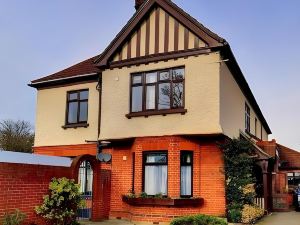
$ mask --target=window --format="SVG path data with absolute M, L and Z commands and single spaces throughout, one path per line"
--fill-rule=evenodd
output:
M 168 173 L 167 156 L 167 152 L 147 152 L 143 154 L 144 169 L 143 167 L 144 172 L 143 177 L 143 191 L 149 195 L 154 195 L 158 194 L 167 195 L 167 181 Z
M 173 68 L 159 71 L 155 71 L 135 74 L 132 74 L 131 79 L 131 107 L 130 109 L 131 113 L 143 112 L 150 111 L 157 111 L 174 109 L 183 108 L 184 106 L 184 68 Z
M 181 197 L 192 197 L 192 184 L 193 176 L 192 178 L 193 170 L 193 152 L 186 151 L 182 151 L 181 154 L 180 167 L 181 165 L 181 173 L 180 182 L 181 186 L 180 190 L 181 194 Z
M 248 133 L 250 133 L 250 108 L 247 104 L 246 102 L 245 107 L 245 131 Z
M 255 135 L 257 138 L 257 118 L 255 118 Z
M 288 178 L 288 185 L 294 186 L 298 186 L 300 183 L 300 173 L 298 172 L 294 172 L 296 173 L 289 173 L 287 174 Z
M 89 93 L 88 90 L 80 90 L 78 91 L 72 91 L 67 93 L 67 113 L 66 124 L 80 124 L 87 123 L 88 117 L 88 97 Z
M 93 180 L 93 171 L 90 162 L 86 161 L 83 161 L 80 166 L 79 171 L 79 175 L 78 179 L 80 187 L 80 191 L 83 195 L 88 196 L 92 196 Z

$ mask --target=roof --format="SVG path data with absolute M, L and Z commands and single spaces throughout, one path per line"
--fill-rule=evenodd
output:
M 69 158 L 65 157 L 47 156 L 34 154 L 26 153 L 15 152 L 5 151 L 0 151 L 0 162 L 5 163 L 19 163 L 23 164 L 42 165 L 53 166 L 70 167 L 72 162 L 73 161 Z
M 95 56 L 93 57 L 78 63 L 63 70 L 58 72 L 41 78 L 31 81 L 31 86 L 35 86 L 35 84 L 37 84 L 47 82 L 64 79 L 69 79 L 73 77 L 84 76 L 88 76 L 93 75 L 99 72 L 100 71 L 94 63 L 94 60 L 99 56 Z
M 287 147 L 280 144 L 277 144 L 278 146 L 279 155 L 281 163 L 282 164 L 281 169 L 288 169 L 286 170 L 293 169 L 300 169 L 300 152 L 297 151 Z

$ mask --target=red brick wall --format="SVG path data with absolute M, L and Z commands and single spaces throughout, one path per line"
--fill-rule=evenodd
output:
M 97 151 L 97 144 L 95 143 L 91 144 L 85 144 L 71 145 L 51 146 L 43 146 L 33 147 L 33 150 L 35 154 L 47 155 L 56 156 L 63 156 L 67 157 L 74 156 L 78 156 L 87 154 L 92 155 L 96 155 Z
M 225 180 L 223 170 L 224 165 L 221 150 L 217 147 L 216 140 L 206 140 L 198 141 L 174 136 L 171 137 L 136 138 L 132 146 L 116 147 L 112 150 L 112 155 L 111 194 L 110 217 L 114 218 L 118 217 L 127 218 L 136 221 L 145 221 L 158 222 L 169 221 L 173 218 L 178 216 L 202 213 L 207 214 L 221 216 L 225 215 Z M 186 208 L 158 207 L 141 207 L 131 206 L 121 201 L 122 195 L 127 194 L 132 187 L 132 175 L 133 165 L 132 153 L 135 152 L 135 166 L 134 189 L 137 194 L 142 193 L 142 152 L 148 150 L 168 150 L 168 196 L 175 198 L 180 196 L 180 150 L 189 150 L 194 151 L 193 182 L 193 197 L 204 197 L 204 205 L 194 208 L 186 207 Z
M 42 197 L 48 193 L 48 188 L 50 180 L 54 177 L 66 177 L 70 178 L 71 168 L 61 167 L 44 166 L 36 165 L 17 164 L 5 163 L 0 163 L 0 218 L 2 218 L 5 213 L 14 211 L 15 209 L 19 209 L 26 214 L 27 218 L 26 221 L 29 223 L 44 224 L 40 218 L 35 215 L 34 208 L 42 203 Z
M 101 165 L 93 156 L 82 156 L 75 159 L 71 167 L 63 167 L 47 166 L 9 163 L 0 163 L 0 222 L 5 212 L 11 213 L 16 209 L 19 209 L 27 215 L 26 223 L 33 223 L 41 225 L 46 224 L 41 218 L 36 215 L 34 208 L 42 203 L 44 195 L 48 194 L 49 183 L 53 177 L 65 177 L 77 180 L 78 176 L 78 170 L 80 163 L 84 160 L 89 160 L 92 164 L 94 172 L 93 183 L 92 220 L 96 221 L 108 218 L 110 207 L 110 171 L 106 168 L 111 166 L 105 164 Z

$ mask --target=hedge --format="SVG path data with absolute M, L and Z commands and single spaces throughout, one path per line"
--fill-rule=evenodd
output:
M 170 224 L 171 225 L 228 225 L 228 223 L 224 219 L 212 216 L 202 215 L 193 215 L 195 216 L 190 216 L 180 217 L 173 220 Z

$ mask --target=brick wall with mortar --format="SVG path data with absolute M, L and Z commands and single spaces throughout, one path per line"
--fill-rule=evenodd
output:
M 88 155 L 83 155 L 74 159 L 71 167 L 44 166 L 38 165 L 7 163 L 0 163 L 0 221 L 4 214 L 12 212 L 17 208 L 26 214 L 26 224 L 33 223 L 40 225 L 46 224 L 41 218 L 37 216 L 34 210 L 35 206 L 39 205 L 42 203 L 44 195 L 48 194 L 49 183 L 53 177 L 65 177 L 77 180 L 78 178 L 78 170 L 80 163 L 84 160 L 93 159 L 92 162 L 94 171 L 93 176 L 94 181 L 93 194 L 92 221 L 98 221 L 108 218 L 110 207 L 110 170 L 106 168 L 106 165 L 101 166 L 95 159 L 95 157 Z
M 196 214 L 200 213 L 221 216 L 225 216 L 225 180 L 223 170 L 224 167 L 222 153 L 218 147 L 215 139 L 197 140 L 174 136 L 168 137 L 154 137 L 136 138 L 131 147 L 117 147 L 113 148 L 112 153 L 113 158 L 111 176 L 111 195 L 110 218 L 125 218 L 134 221 L 161 222 L 169 222 L 172 218 L 184 215 Z M 204 197 L 204 205 L 197 207 L 176 208 L 172 207 L 141 207 L 131 206 L 122 201 L 122 195 L 127 194 L 132 187 L 133 167 L 133 153 L 135 153 L 134 192 L 137 193 L 142 193 L 142 157 L 143 151 L 150 151 L 168 150 L 168 196 L 172 198 L 178 198 L 180 195 L 180 150 L 189 150 L 194 152 L 193 179 L 193 197 Z
M 66 177 L 71 178 L 71 169 L 64 167 L 43 166 L 37 165 L 15 164 L 11 163 L 0 163 L 0 220 L 5 213 L 13 212 L 16 208 L 27 214 L 26 215 L 26 222 L 29 223 L 42 224 L 46 224 L 34 213 L 34 208 L 42 203 L 43 199 L 41 198 L 48 193 L 48 188 L 50 180 L 54 177 Z

